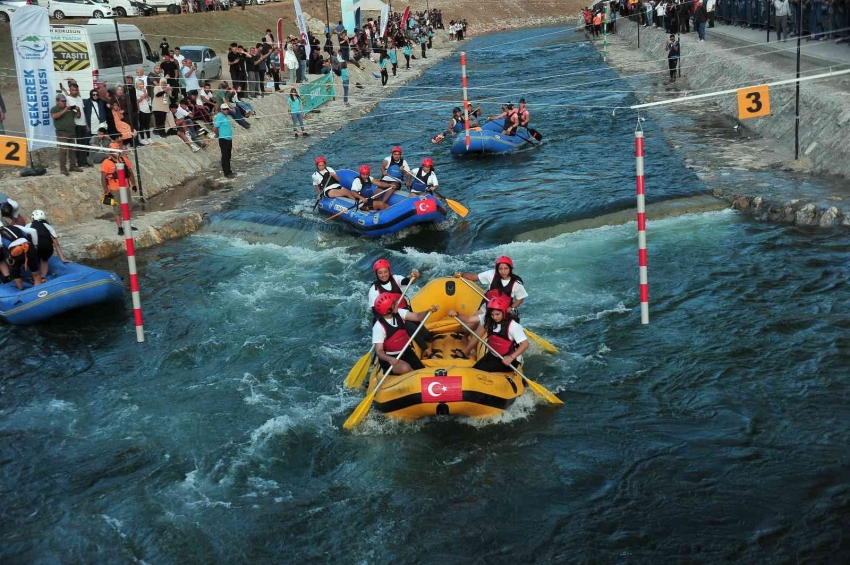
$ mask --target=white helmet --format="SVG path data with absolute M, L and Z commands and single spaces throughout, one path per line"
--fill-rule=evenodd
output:
M 33 221 L 42 221 L 46 219 L 46 215 L 44 211 L 40 210 L 34 210 L 31 216 Z

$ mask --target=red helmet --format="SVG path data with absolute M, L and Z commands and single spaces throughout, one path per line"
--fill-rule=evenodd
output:
M 320 156 L 315 159 L 315 164 L 318 165 L 319 163 L 323 163 L 325 164 L 327 163 L 326 159 L 322 156 Z
M 422 166 L 434 167 L 433 166 L 433 160 L 430 158 L 424 158 L 422 162 Z
M 392 311 L 395 304 L 402 295 L 395 293 L 383 293 L 378 296 L 374 304 L 374 307 L 377 313 L 382 316 L 386 316 Z
M 369 175 L 371 171 L 369 166 L 367 165 L 362 165 L 359 170 L 359 174 L 362 175 Z
M 379 269 L 384 268 L 391 270 L 391 267 L 389 261 L 383 258 L 381 258 L 374 263 L 373 267 L 373 271 L 377 272 Z
M 485 294 L 485 300 L 489 303 L 490 300 L 504 294 L 503 292 L 497 289 L 490 289 L 492 290 L 488 290 Z
M 492 298 L 488 301 L 487 308 L 490 309 L 500 310 L 506 315 L 508 310 L 511 305 L 511 299 L 506 294 L 501 296 L 497 296 Z
M 399 146 L 395 146 L 394 148 L 393 146 L 392 152 L 397 152 L 402 153 L 402 148 Z
M 498 268 L 499 264 L 503 263 L 508 265 L 511 269 L 512 270 L 514 265 L 510 257 L 506 256 L 501 256 L 496 260 L 495 265 L 496 270 L 498 270 Z

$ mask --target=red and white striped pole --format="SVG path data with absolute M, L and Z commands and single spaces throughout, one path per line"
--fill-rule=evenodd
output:
M 461 60 L 462 84 L 463 93 L 464 111 L 466 143 L 466 149 L 468 150 L 470 146 L 469 108 L 467 88 L 466 63 L 466 57 L 465 52 L 462 52 L 460 56 Z
M 639 281 L 641 316 L 641 324 L 649 325 L 647 259 L 646 238 L 645 189 L 644 164 L 644 135 L 638 123 L 635 135 L 637 210 L 639 265 Z
M 123 162 L 117 164 L 119 187 L 120 201 L 127 254 L 133 307 L 136 331 L 137 342 L 141 343 L 145 341 L 141 307 L 138 277 L 136 268 L 135 249 L 130 220 L 130 207 L 125 166 Z

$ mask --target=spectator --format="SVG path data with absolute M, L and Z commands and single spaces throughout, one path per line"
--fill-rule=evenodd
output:
M 197 93 L 200 89 L 197 73 L 197 65 L 190 59 L 183 59 L 182 75 L 185 81 L 184 90 L 185 88 L 186 95 L 193 92 Z
M 178 118 L 176 115 L 179 108 L 178 104 L 171 103 L 169 106 L 169 111 L 166 115 L 165 126 L 165 137 L 175 135 L 181 139 L 185 144 L 189 146 L 192 152 L 198 152 L 202 148 L 198 145 L 187 135 L 188 127 L 182 118 Z
M 347 62 L 349 60 L 350 50 L 350 41 L 345 30 L 343 30 L 339 35 L 338 42 L 339 40 L 339 50 L 343 60 Z
M 255 115 L 256 113 L 252 104 L 243 98 L 242 87 L 238 87 L 231 95 L 230 102 L 234 107 L 239 109 L 246 117 Z
M 293 50 L 293 44 L 287 44 L 284 59 L 284 65 L 289 72 L 290 84 L 295 85 L 297 81 L 298 59 Z
M 177 62 L 173 60 L 170 54 L 166 54 L 160 66 L 162 71 L 167 80 L 168 84 L 171 88 L 170 93 L 171 101 L 175 101 L 178 96 L 180 87 L 179 78 L 179 66 Z
M 700 42 L 704 42 L 705 38 L 706 26 L 708 19 L 708 14 L 704 2 L 698 1 L 696 5 L 695 22 Z
M 186 100 L 190 114 L 194 122 L 199 124 L 206 129 L 208 124 L 212 124 L 212 113 L 207 109 L 205 105 L 199 102 L 197 94 L 191 93 Z
M 788 37 L 788 17 L 790 13 L 789 0 L 775 0 L 773 1 L 775 12 L 775 24 L 778 40 L 783 41 L 787 41 Z M 783 31 L 785 36 L 783 40 Z
M 129 144 L 133 137 L 133 130 L 127 115 L 127 105 L 128 101 L 124 91 L 123 86 L 117 86 L 114 93 L 110 97 L 107 103 L 107 107 L 111 109 L 115 130 L 120 140 L 123 144 Z
M 6 107 L 1 94 L 0 95 L 0 135 L 6 134 L 5 133 L 4 123 L 6 115 Z
M 282 55 L 279 48 L 275 47 L 272 52 L 269 58 L 269 73 L 273 80 L 274 85 L 273 87 L 275 92 L 280 91 L 281 79 L 281 73 Z
M 668 64 L 670 73 L 670 82 L 676 82 L 677 67 L 680 53 L 680 46 L 679 41 L 677 41 L 675 35 L 671 34 L 669 40 L 667 41 L 666 48 L 668 60 Z
M 216 95 L 211 89 L 211 85 L 209 82 L 205 82 L 202 90 L 199 94 L 200 101 L 211 115 L 216 112 L 217 106 Z
M 169 111 L 170 97 L 171 86 L 168 86 L 167 79 L 161 78 L 159 84 L 155 88 L 152 103 L 152 109 L 154 118 L 155 126 L 154 132 L 161 137 L 165 137 L 165 127 L 166 115 Z
M 235 90 L 225 82 L 220 82 L 218 91 L 216 93 L 216 99 L 219 109 L 220 109 L 221 104 L 227 102 L 230 107 L 230 114 L 237 123 L 242 127 L 246 129 L 250 129 L 250 124 L 249 124 L 236 104 L 236 103 L 231 100 L 235 97 Z
M 69 92 L 66 96 L 66 103 L 69 108 L 74 108 L 79 110 L 74 116 L 75 128 L 73 142 L 79 146 L 87 146 L 90 138 L 89 129 L 87 125 L 87 121 L 83 111 L 85 108 L 85 101 L 80 95 L 78 83 L 69 80 L 68 83 Z M 75 155 L 75 160 L 78 167 L 87 167 L 91 166 L 88 162 L 87 148 L 76 147 L 73 151 Z
M 303 108 L 303 99 L 296 88 L 293 86 L 287 99 L 287 103 L 293 127 L 294 135 L 297 139 L 298 135 L 298 125 L 300 124 L 301 131 L 304 136 L 309 135 L 306 130 L 304 123 Z
M 343 62 L 341 65 L 340 74 L 342 82 L 343 90 L 343 101 L 345 106 L 349 107 L 350 105 L 348 101 L 349 91 L 349 77 L 347 67 L 347 63 Z
M 174 113 L 176 124 L 185 126 L 185 130 L 190 138 L 194 142 L 202 148 L 206 148 L 206 143 L 198 140 L 198 137 L 203 134 L 206 136 L 207 132 L 193 120 L 192 113 L 187 99 L 181 99 Z
M 298 65 L 299 73 L 298 82 L 307 82 L 307 72 L 306 74 L 307 65 L 306 42 L 303 38 L 297 45 L 297 51 Z
M 56 104 L 51 110 L 51 116 L 54 122 L 55 133 L 57 141 L 68 144 L 73 144 L 76 130 L 75 119 L 81 112 L 80 108 L 71 108 L 67 106 L 67 97 L 60 93 L 56 95 Z M 68 176 L 70 172 L 82 172 L 82 169 L 77 167 L 75 159 L 76 154 L 75 151 L 69 151 L 68 146 L 60 145 L 59 148 L 60 172 L 64 175 Z M 67 167 L 70 163 L 70 169 Z
M 168 42 L 166 38 L 164 36 L 162 42 L 159 47 L 162 58 L 163 57 L 170 53 L 170 47 Z
M 108 129 L 104 126 L 97 129 L 95 136 L 92 137 L 90 144 L 92 148 L 89 153 L 92 163 L 99 166 L 103 161 L 109 157 L 109 152 L 105 150 L 110 148 L 112 141 L 108 134 Z
M 177 63 L 178 66 L 182 67 L 183 65 L 183 61 L 185 60 L 185 56 L 182 55 L 179 47 L 175 47 L 172 59 Z
M 232 142 L 233 138 L 232 124 L 229 116 L 230 108 L 229 104 L 225 102 L 220 105 L 220 111 L 214 118 L 213 124 L 215 135 L 217 136 L 220 149 L 222 172 L 226 177 L 231 179 L 237 176 L 231 169 Z
M 137 80 L 135 88 L 136 98 L 138 110 L 138 116 L 139 126 L 138 130 L 139 136 L 139 142 L 143 145 L 148 145 L 152 142 L 151 137 L 151 132 L 152 110 L 151 99 L 146 89 L 144 80 Z

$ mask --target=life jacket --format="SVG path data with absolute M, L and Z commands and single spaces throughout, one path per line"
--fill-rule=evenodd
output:
M 17 260 L 23 255 L 23 265 L 24 269 L 28 269 L 28 256 L 31 243 L 30 236 L 25 232 L 16 226 L 5 226 L 0 229 L 0 237 L 7 239 L 9 242 L 8 246 L 9 252 L 9 264 L 11 265 L 13 260 Z
M 423 175 L 423 167 L 420 167 L 417 172 L 414 176 L 415 181 L 411 184 L 411 189 L 418 192 L 423 192 L 427 190 L 428 186 L 427 181 L 431 175 L 433 171 L 433 169 L 428 172 L 429 173 Z
M 512 297 L 512 293 L 515 283 L 518 282 L 524 284 L 520 277 L 511 273 L 511 281 L 507 286 L 503 286 L 501 276 L 496 272 L 488 290 L 497 290 L 508 296 L 509 298 Z
M 530 120 L 530 114 L 528 110 L 526 109 L 521 110 L 517 109 L 517 113 L 518 123 L 520 123 L 524 120 Z
M 500 325 L 500 329 L 498 332 L 494 332 L 488 329 L 488 336 L 487 343 L 500 355 L 504 357 L 514 351 L 518 346 L 509 336 L 510 325 L 514 320 L 506 319 Z
M 37 248 L 41 251 L 53 250 L 53 239 L 51 234 L 45 225 L 47 223 L 42 220 L 32 220 L 31 225 L 32 229 L 35 229 L 38 234 L 38 244 Z
M 390 325 L 382 315 L 378 319 L 387 334 L 383 345 L 385 353 L 396 353 L 401 351 L 411 338 L 406 330 L 404 320 L 397 313 L 392 316 L 396 326 Z
M 391 286 L 391 290 L 387 290 L 383 287 L 381 282 L 377 279 L 373 285 L 374 287 L 380 295 L 386 293 L 392 293 L 402 295 L 402 290 L 396 281 L 394 277 L 390 273 L 389 283 Z M 407 309 L 408 305 L 405 298 L 402 297 L 401 301 L 399 303 L 398 308 L 402 308 Z M 376 317 L 380 318 L 381 317 L 376 314 Z
M 119 164 L 108 157 L 102 161 L 101 170 L 107 174 L 108 189 L 111 191 L 115 191 L 119 190 L 119 178 L 117 164 Z M 125 179 L 129 184 L 129 176 L 131 173 L 131 168 L 129 163 L 122 155 L 121 160 L 125 166 Z
M 462 117 L 461 119 L 453 118 L 454 124 L 451 129 L 455 132 L 458 133 L 464 130 L 465 126 L 464 120 Z
M 361 184 L 361 188 L 360 193 L 362 197 L 369 198 L 375 194 L 375 187 L 372 183 L 372 177 L 370 176 L 367 181 L 364 181 L 361 176 L 356 177 L 360 180 Z
M 387 167 L 387 175 L 398 179 L 402 179 L 402 170 L 403 158 L 398 160 L 393 160 L 392 155 L 389 158 L 389 163 Z

